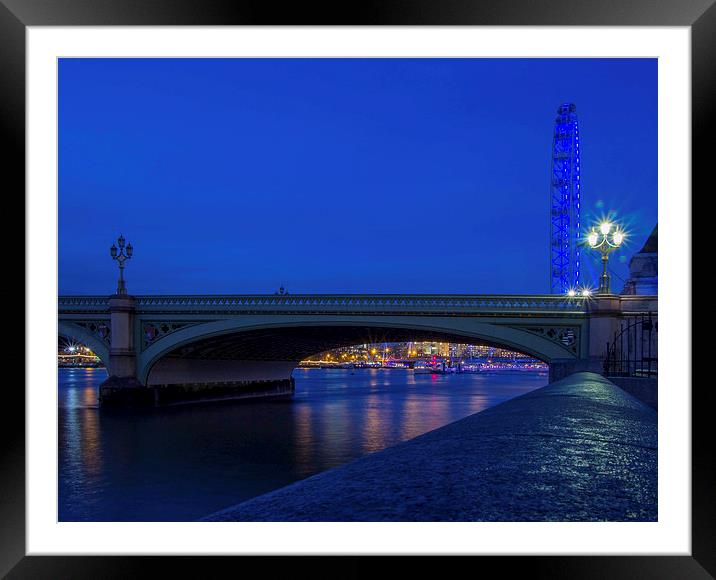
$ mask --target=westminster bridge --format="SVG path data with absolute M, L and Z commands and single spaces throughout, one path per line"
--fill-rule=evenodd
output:
M 290 394 L 293 390 L 292 370 L 305 358 L 327 350 L 357 344 L 383 342 L 438 341 L 497 346 L 522 352 L 550 364 L 550 382 L 580 369 L 600 372 L 608 343 L 624 319 L 657 310 L 657 296 L 621 295 L 566 296 L 544 295 L 244 295 L 133 296 L 118 294 L 111 296 L 59 296 L 58 334 L 88 345 L 104 363 L 110 376 L 99 393 L 103 403 L 140 400 L 157 404 L 192 400 Z

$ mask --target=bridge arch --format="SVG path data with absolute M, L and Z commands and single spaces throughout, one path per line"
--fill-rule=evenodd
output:
M 137 361 L 138 379 L 145 384 L 163 384 L 167 379 L 166 367 L 173 365 L 176 369 L 207 368 L 210 360 L 215 367 L 218 359 L 228 369 L 233 368 L 236 373 L 248 373 L 246 378 L 254 378 L 254 373 L 269 370 L 276 375 L 269 378 L 288 377 L 299 361 L 313 354 L 340 347 L 369 342 L 397 342 L 417 340 L 439 340 L 492 345 L 519 351 L 549 363 L 555 360 L 576 359 L 578 355 L 559 342 L 533 331 L 529 327 L 514 320 L 494 320 L 477 317 L 373 316 L 322 316 L 318 321 L 315 317 L 296 315 L 289 323 L 285 317 L 261 315 L 236 317 L 205 322 L 185 327 L 157 340 L 140 354 Z
M 106 368 L 108 368 L 109 360 L 109 347 L 100 339 L 79 325 L 69 322 L 60 320 L 58 323 L 58 335 L 70 339 L 74 340 L 83 344 L 90 348 L 98 357 Z

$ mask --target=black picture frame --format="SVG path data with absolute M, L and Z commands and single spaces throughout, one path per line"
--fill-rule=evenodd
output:
M 688 26 L 692 34 L 692 141 L 693 191 L 713 189 L 707 171 L 714 132 L 714 104 L 716 100 L 716 0 L 451 0 L 433 1 L 368 0 L 317 4 L 296 3 L 278 7 L 269 2 L 197 0 L 0 0 L 0 119 L 3 141 L 8 146 L 3 156 L 3 189 L 8 197 L 21 201 L 25 187 L 25 35 L 27 26 L 146 25 L 497 25 L 622 26 Z M 708 381 L 693 381 L 692 398 L 692 556 L 585 556 L 485 557 L 475 565 L 475 573 L 495 566 L 503 576 L 517 573 L 554 578 L 710 578 L 716 577 L 716 501 L 715 454 L 709 422 L 714 397 Z M 17 381 L 2 394 L 5 405 L 0 473 L 0 573 L 10 578 L 127 578 L 151 575 L 205 577 L 217 576 L 230 557 L 112 556 L 25 556 L 25 450 L 24 395 Z M 331 576 L 366 576 L 368 568 L 384 567 L 384 558 L 336 557 L 323 558 L 303 557 L 301 563 L 313 569 L 311 576 L 323 576 L 324 569 L 332 569 Z M 282 567 L 296 576 L 295 558 L 271 557 L 261 559 L 265 574 L 272 576 L 275 567 Z M 446 558 L 419 561 L 422 573 L 445 573 Z M 688 389 L 688 383 L 664 387 Z M 236 570 L 237 561 L 228 562 Z M 24 213 L 24 203 L 17 211 Z

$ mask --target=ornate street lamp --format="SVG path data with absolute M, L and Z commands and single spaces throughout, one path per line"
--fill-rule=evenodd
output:
M 117 295 L 123 295 L 127 294 L 123 273 L 124 267 L 124 262 L 132 257 L 133 249 L 131 243 L 125 245 L 125 238 L 120 234 L 116 245 L 113 243 L 110 249 L 111 257 L 118 262 L 119 270 L 120 271 L 117 290 Z
M 593 227 L 587 237 L 589 247 L 600 252 L 602 261 L 603 269 L 597 294 L 610 294 L 610 278 L 607 268 L 609 254 L 617 249 L 622 245 L 625 238 L 625 233 L 615 224 L 606 221 L 599 224 L 598 228 Z

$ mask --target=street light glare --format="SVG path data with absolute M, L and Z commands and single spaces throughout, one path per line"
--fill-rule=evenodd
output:
M 591 248 L 600 252 L 602 264 L 602 273 L 599 286 L 597 293 L 601 295 L 606 294 L 610 294 L 610 279 L 607 267 L 608 258 L 610 253 L 620 248 L 625 238 L 624 232 L 619 225 L 608 221 L 602 221 L 598 226 L 598 232 L 594 227 L 588 235 L 588 243 Z M 581 295 L 585 297 L 591 295 L 590 291 L 582 291 Z
M 567 293 L 568 296 L 572 297 L 576 296 L 576 291 L 573 289 L 569 289 Z

